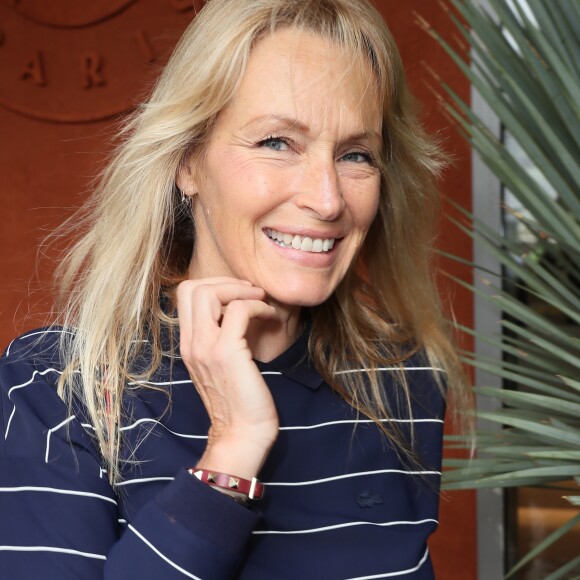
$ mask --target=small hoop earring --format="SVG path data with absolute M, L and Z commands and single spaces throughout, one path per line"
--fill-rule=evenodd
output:
M 191 200 L 190 199 L 183 190 L 178 190 L 180 191 L 181 201 L 182 204 L 185 205 L 189 204 L 189 203 Z

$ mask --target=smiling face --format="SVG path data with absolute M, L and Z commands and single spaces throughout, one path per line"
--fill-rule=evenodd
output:
M 381 114 L 370 65 L 361 60 L 356 65 L 331 42 L 306 32 L 283 29 L 259 41 L 251 52 L 247 68 L 233 100 L 218 116 L 201 161 L 191 160 L 178 176 L 178 187 L 192 197 L 195 226 L 195 248 L 189 271 L 190 277 L 229 276 L 247 280 L 264 289 L 270 300 L 289 306 L 312 306 L 322 303 L 331 295 L 350 267 L 377 212 L 380 187 L 380 172 L 375 161 L 381 150 Z

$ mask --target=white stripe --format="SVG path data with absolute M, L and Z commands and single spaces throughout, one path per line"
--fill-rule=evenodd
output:
M 29 337 L 41 334 L 52 333 L 62 333 L 75 334 L 69 331 L 59 330 L 46 330 L 44 331 L 40 331 L 27 334 L 24 335 L 13 340 L 8 347 L 6 352 L 6 356 L 9 356 L 10 348 L 15 341 L 18 340 L 23 340 L 28 338 Z
M 279 431 L 305 430 L 309 430 L 329 426 L 343 424 L 374 423 L 374 421 L 369 419 L 366 420 L 358 419 L 352 420 L 343 420 L 331 421 L 317 424 L 300 426 L 287 426 L 279 427 Z M 178 437 L 193 439 L 207 439 L 209 435 L 199 435 L 182 433 L 176 432 L 170 429 L 163 423 L 158 420 L 151 418 L 143 418 L 138 420 L 134 423 L 120 428 L 120 431 L 127 431 L 132 429 L 143 423 L 149 422 L 159 425 L 169 432 Z M 443 424 L 443 420 L 439 419 L 382 419 L 381 422 L 412 423 L 436 423 Z M 94 428 L 86 423 L 82 425 L 86 427 Z
M 127 480 L 115 484 L 116 488 L 117 487 L 134 484 L 139 483 L 143 483 L 155 481 L 173 481 L 175 477 L 151 477 L 149 478 L 142 478 Z
M 341 371 L 334 372 L 333 374 L 345 374 L 359 372 L 382 371 L 400 371 L 431 370 L 441 372 L 445 372 L 445 370 L 441 368 L 437 367 L 377 367 L 379 368 L 371 369 L 364 368 L 360 369 L 353 369 Z
M 160 386 L 167 386 L 179 384 L 192 384 L 191 380 L 167 381 L 158 382 L 148 381 L 139 381 L 129 382 L 128 385 L 138 385 L 142 384 Z M 282 375 L 282 373 L 280 372 L 268 371 L 261 372 L 262 375 Z
M 410 475 L 441 475 L 441 471 L 412 471 L 392 469 L 387 469 L 385 470 L 379 470 L 364 472 L 358 472 L 314 480 L 298 482 L 262 482 L 266 485 L 271 486 L 300 486 L 313 485 L 341 479 L 386 473 L 398 473 Z
M 302 426 L 290 426 L 280 427 L 279 430 L 305 430 L 334 425 L 341 424 L 375 423 L 374 421 L 369 419 L 365 420 L 354 419 L 356 420 L 343 420 L 331 421 L 317 424 Z M 443 420 L 439 419 L 381 419 L 380 422 L 410 423 L 443 423 Z
M 8 391 L 8 397 L 10 400 L 12 391 L 25 387 L 33 383 L 36 375 L 41 375 L 43 376 L 49 372 L 55 372 L 59 374 L 63 373 L 53 368 L 48 368 L 43 371 L 39 371 L 35 370 L 29 380 L 21 384 L 11 387 Z M 8 435 L 11 423 L 16 409 L 16 405 L 14 405 L 12 412 L 8 421 L 5 433 L 5 441 Z
M 142 381 L 137 381 L 126 383 L 129 385 L 147 385 L 162 386 L 166 386 L 180 384 L 192 384 L 191 380 L 167 381 L 160 382 L 148 381 L 144 380 Z
M 40 552 L 52 552 L 69 554 L 102 560 L 107 560 L 106 556 L 97 554 L 70 549 L 46 546 L 0 546 L 0 551 Z
M 400 371 L 431 370 L 441 372 L 445 372 L 444 369 L 437 367 L 380 367 L 373 369 L 368 369 L 364 368 L 360 369 L 351 369 L 342 371 L 338 371 L 332 374 L 345 374 L 359 372 L 382 371 Z M 166 381 L 162 382 L 144 381 L 139 381 L 129 382 L 128 385 L 133 385 L 146 384 L 158 386 L 167 386 L 175 384 L 181 384 L 192 383 L 192 380 L 181 380 L 179 381 Z M 273 371 L 262 371 L 260 375 L 283 375 L 283 372 Z
M 31 332 L 33 333 L 26 334 L 18 338 L 20 339 L 18 340 L 22 340 L 32 336 L 49 333 L 65 333 L 73 335 L 75 334 L 74 332 L 63 330 L 42 330 L 44 331 Z
M 117 520 L 119 524 L 126 524 L 128 523 L 127 520 L 123 519 L 119 519 Z
M 117 502 L 113 499 L 109 497 L 95 493 L 64 489 L 47 487 L 27 486 L 20 486 L 18 487 L 0 487 L 0 492 L 23 492 L 28 491 L 45 492 L 69 495 L 98 498 L 111 503 L 117 506 Z
M 8 435 L 11 423 L 12 420 L 15 413 L 16 407 L 17 406 L 14 406 L 9 418 L 6 429 L 5 434 L 5 440 L 6 440 Z
M 62 372 L 56 369 L 52 368 L 47 368 L 46 370 L 40 371 L 35 370 L 29 380 L 23 383 L 16 385 L 12 387 L 8 390 L 8 398 L 11 398 L 12 391 L 25 387 L 31 384 L 34 380 L 36 375 L 41 375 L 43 376 L 49 372 L 55 372 L 62 375 Z
M 65 420 L 60 423 L 56 426 L 48 430 L 47 435 L 46 445 L 45 458 L 45 463 L 48 463 L 49 452 L 50 444 L 50 440 L 51 434 L 76 418 L 73 414 Z
M 175 353 L 167 352 L 161 352 L 162 356 L 164 356 L 168 358 L 182 359 L 182 357 Z M 130 342 L 135 343 L 139 343 L 137 342 L 144 343 L 150 343 L 150 341 L 146 339 L 142 339 L 138 340 L 133 340 Z
M 6 357 L 8 357 L 10 353 L 10 349 L 13 343 L 15 342 L 16 338 L 11 341 L 6 350 Z
M 148 546 L 159 556 L 166 562 L 174 568 L 186 576 L 195 580 L 200 580 L 202 579 L 192 574 L 181 567 L 172 561 L 163 554 L 151 543 L 130 524 L 128 524 L 128 528 L 140 539 Z
M 180 433 L 171 430 L 164 424 L 157 420 L 150 418 L 143 418 L 138 420 L 134 423 L 130 425 L 126 426 L 120 428 L 120 431 L 125 431 L 130 430 L 142 423 L 149 422 L 161 425 L 163 427 L 168 431 L 173 434 L 179 437 L 195 439 L 207 439 L 209 435 L 196 435 Z
M 374 579 L 392 577 L 406 575 L 418 571 L 422 566 L 428 558 L 429 552 L 428 547 L 422 558 L 417 565 L 413 568 L 405 570 L 400 571 L 374 575 L 355 577 L 346 580 L 370 580 Z
M 294 534 L 304 534 L 315 533 L 338 529 L 347 527 L 363 525 L 368 525 L 384 527 L 399 525 L 418 525 L 426 523 L 438 523 L 438 521 L 434 519 L 423 519 L 425 520 L 411 521 L 393 521 L 380 523 L 380 522 L 357 521 L 340 524 L 308 529 L 298 530 L 267 530 L 253 531 L 252 533 L 256 535 L 277 534 L 285 535 Z

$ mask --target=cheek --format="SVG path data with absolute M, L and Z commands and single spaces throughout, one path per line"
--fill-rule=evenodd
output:
M 377 193 L 373 200 L 369 205 L 369 209 L 367 217 L 367 227 L 371 227 L 370 226 L 377 216 L 379 207 L 379 203 L 380 199 L 379 193 Z
M 287 190 L 291 179 L 291 174 L 283 169 L 271 163 L 256 160 L 244 162 L 237 173 L 239 177 L 238 181 L 244 196 L 254 201 L 258 204 L 262 204 L 269 200 L 273 200 L 277 193 L 279 194 L 282 190 L 282 186 Z
M 358 195 L 352 206 L 353 208 L 353 216 L 357 227 L 366 232 L 373 222 L 377 215 L 379 207 L 380 195 L 380 184 L 375 187 L 371 187 Z
M 243 153 L 238 155 L 231 155 L 222 158 L 215 170 L 219 178 L 222 203 L 228 204 L 230 210 L 242 212 L 241 216 L 250 213 L 258 213 L 262 210 L 266 210 L 268 205 L 274 203 L 284 181 L 279 168 L 273 167 L 267 163 L 249 159 Z

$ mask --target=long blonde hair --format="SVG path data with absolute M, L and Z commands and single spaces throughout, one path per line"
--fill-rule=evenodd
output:
M 414 457 L 408 441 L 384 420 L 393 414 L 375 368 L 389 363 L 397 365 L 421 348 L 433 366 L 446 370 L 449 388 L 459 387 L 460 370 L 442 318 L 431 269 L 431 245 L 436 227 L 438 195 L 433 182 L 443 163 L 438 149 L 420 128 L 406 85 L 398 50 L 383 20 L 369 0 L 210 0 L 185 32 L 147 102 L 138 107 L 121 132 L 122 141 L 101 177 L 88 205 L 66 226 L 81 232 L 64 257 L 56 275 L 59 290 L 57 302 L 58 322 L 75 333 L 61 335 L 66 368 L 59 385 L 61 396 L 71 403 L 75 396 L 84 402 L 112 482 L 119 481 L 123 392 L 129 382 L 146 379 L 161 364 L 161 332 L 176 325 L 176 319 L 162 310 L 160 302 L 185 275 L 194 244 L 193 226 L 180 201 L 175 181 L 178 170 L 192 154 L 202 153 L 217 115 L 230 102 L 244 73 L 253 45 L 262 37 L 283 28 L 295 28 L 314 33 L 337 44 L 355 59 L 364 57 L 372 66 L 383 104 L 384 154 L 380 208 L 359 256 L 329 301 L 311 309 L 312 328 L 309 346 L 315 365 L 323 377 L 343 398 L 375 422 L 405 458 Z M 145 338 L 152 344 L 150 365 L 137 375 L 131 366 Z M 396 382 L 410 409 L 410 392 L 403 371 Z M 368 374 L 342 370 L 371 369 Z

